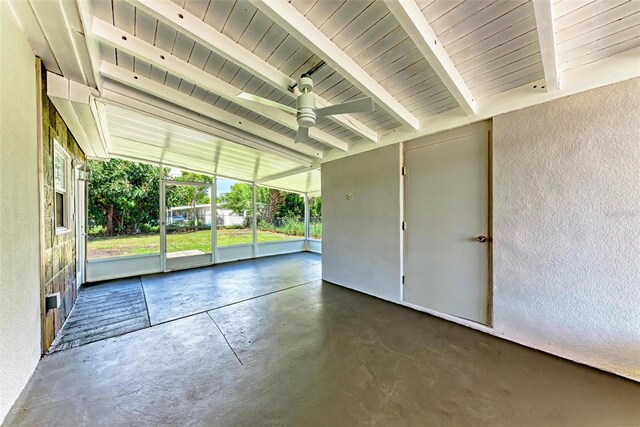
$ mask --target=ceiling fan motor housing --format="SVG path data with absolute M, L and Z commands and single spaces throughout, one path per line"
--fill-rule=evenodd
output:
M 316 121 L 315 104 L 315 100 L 312 94 L 308 92 L 304 92 L 298 96 L 297 101 L 297 122 L 300 127 L 304 127 L 308 128 L 314 126 Z

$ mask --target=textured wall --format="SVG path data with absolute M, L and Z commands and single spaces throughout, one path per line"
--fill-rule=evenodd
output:
M 0 2 L 0 51 L 2 55 L 0 62 L 0 224 L 0 338 L 0 423 L 29 378 L 39 360 L 41 347 L 39 225 L 36 68 L 35 58 L 29 45 L 16 23 L 6 2 Z
M 482 331 L 640 381 L 640 79 L 633 79 L 493 118 L 493 169 L 494 327 L 490 328 L 462 319 L 437 313 L 433 314 Z M 399 191 L 400 162 L 398 153 L 385 147 L 323 165 L 322 177 L 323 209 L 323 277 L 327 280 L 389 300 L 401 303 L 400 285 L 399 226 L 401 207 Z M 344 195 L 353 191 L 354 202 L 347 202 Z
M 75 262 L 76 234 L 75 222 L 70 220 L 68 232 L 56 235 L 54 219 L 55 212 L 54 207 L 54 186 L 53 163 L 54 138 L 70 154 L 73 166 L 84 163 L 85 157 L 63 120 L 46 94 L 46 70 L 42 68 L 42 97 L 43 151 L 44 169 L 43 173 L 44 217 L 45 245 L 44 249 L 45 269 L 45 289 L 46 295 L 59 292 L 61 300 L 60 308 L 48 311 L 45 315 L 44 334 L 44 347 L 48 348 L 66 319 L 75 301 L 77 295 Z M 75 196 L 75 187 L 70 188 L 69 208 L 74 210 Z
M 399 205 L 401 198 L 400 165 L 400 147 L 398 144 L 323 164 L 322 171 L 323 204 L 322 208 L 323 234 L 322 248 L 323 256 L 323 279 L 335 283 L 391 300 L 397 300 L 400 288 L 401 264 L 400 228 L 401 224 Z M 347 194 L 352 194 L 352 200 L 347 199 Z
M 494 119 L 494 307 L 496 332 L 534 347 L 640 380 L 640 79 L 634 79 L 499 116 Z

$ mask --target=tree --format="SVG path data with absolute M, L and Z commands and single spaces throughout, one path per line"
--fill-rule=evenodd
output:
M 231 185 L 229 192 L 225 193 L 220 196 L 220 202 L 221 206 L 237 214 L 243 214 L 246 210 L 251 216 L 252 210 L 252 190 L 251 185 L 244 183 L 239 183 Z
M 273 223 L 274 219 L 280 218 L 279 214 L 286 201 L 286 196 L 284 192 L 279 190 L 276 190 L 264 187 L 257 187 L 257 207 L 262 221 L 269 223 Z
M 304 218 L 304 199 L 299 194 L 293 193 L 285 193 L 284 203 L 282 205 L 278 210 L 276 217 L 280 219 L 285 218 L 292 218 L 299 219 Z
M 279 190 L 258 186 L 256 189 L 256 201 L 258 212 L 262 221 L 272 223 L 274 220 L 289 217 L 304 217 L 304 200 L 297 194 L 293 193 L 289 193 Z M 252 216 L 252 189 L 250 184 L 239 183 L 231 186 L 230 191 L 221 196 L 221 205 L 237 214 L 241 214 L 246 211 L 251 218 Z
M 321 195 L 316 197 L 310 197 L 309 199 L 309 203 L 310 217 L 314 218 L 321 217 L 322 201 Z
M 208 187 L 196 186 L 177 185 L 173 186 L 168 186 L 166 190 L 167 206 L 194 206 L 197 204 L 209 204 L 211 201 Z M 183 171 L 180 176 L 170 178 L 176 181 L 198 182 L 207 183 L 213 183 L 213 177 L 206 175 Z
M 210 205 L 211 201 L 210 191 L 210 187 L 193 185 L 170 185 L 165 187 L 166 193 L 165 195 L 167 208 L 183 206 L 187 206 L 190 208 L 187 214 L 187 218 L 191 221 L 193 225 L 198 225 L 199 219 L 197 215 L 197 205 Z M 172 177 L 172 180 L 177 181 L 213 183 L 213 177 L 206 175 L 182 171 L 180 176 Z
M 141 224 L 157 225 L 159 209 L 159 168 L 151 165 L 135 163 L 123 160 L 115 159 L 108 162 L 98 161 L 89 161 L 89 167 L 91 171 L 91 180 L 89 184 L 88 214 L 90 223 L 105 225 L 107 235 L 113 235 L 119 232 L 130 231 L 136 231 Z
M 160 175 L 159 167 L 117 159 L 113 159 L 107 162 L 101 161 L 89 161 L 88 166 L 92 172 L 89 184 L 88 219 L 90 224 L 104 226 L 106 234 L 110 236 L 121 233 L 136 233 L 144 230 L 145 226 L 157 228 L 159 219 Z M 167 186 L 166 198 L 167 206 L 190 206 L 195 209 L 195 204 L 210 204 L 209 188 L 205 187 L 184 185 Z M 181 172 L 180 176 L 172 177 L 173 180 L 182 181 L 212 183 L 214 177 L 188 172 Z M 164 176 L 168 176 L 170 169 L 164 168 Z

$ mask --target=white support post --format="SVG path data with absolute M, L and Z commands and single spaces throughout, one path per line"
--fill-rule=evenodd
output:
M 211 242 L 212 260 L 214 264 L 218 262 L 217 239 L 217 178 L 214 174 L 213 182 L 210 188 L 211 190 L 211 211 L 210 218 L 212 230 Z
M 166 222 L 165 189 L 163 177 L 163 165 L 159 163 L 159 185 L 160 189 L 159 196 L 160 197 L 159 204 L 160 210 L 159 214 L 160 226 L 160 247 L 161 269 L 162 271 L 166 271 Z
M 256 258 L 258 254 L 257 251 L 258 250 L 257 243 L 257 191 L 256 184 L 252 182 L 252 223 L 253 245 L 253 257 Z
M 310 234 L 310 213 L 309 198 L 307 193 L 303 194 L 304 202 L 304 218 L 305 240 L 305 250 L 308 250 L 308 242 Z

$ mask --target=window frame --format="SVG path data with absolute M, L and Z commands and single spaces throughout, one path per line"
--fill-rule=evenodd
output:
M 67 233 L 71 231 L 71 204 L 70 200 L 71 170 L 71 156 L 54 137 L 52 163 L 53 161 L 53 189 L 54 195 L 53 199 L 54 209 L 53 208 L 54 216 L 53 220 L 56 235 Z M 59 187 L 56 178 L 56 157 L 59 156 L 63 162 L 63 182 L 61 187 Z M 59 226 L 57 222 L 57 210 L 58 199 L 57 194 L 61 194 L 63 202 L 63 225 Z

